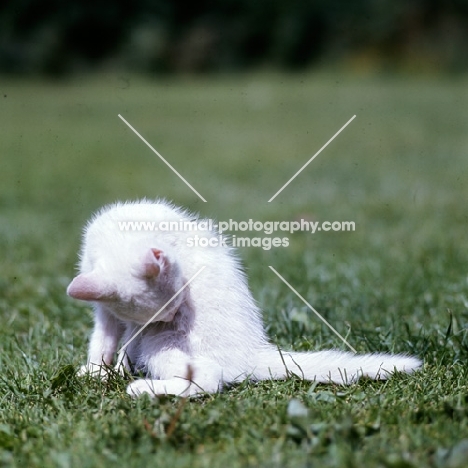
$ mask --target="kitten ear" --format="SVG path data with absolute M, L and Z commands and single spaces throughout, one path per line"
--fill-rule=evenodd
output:
M 74 278 L 67 288 L 67 294 L 73 298 L 85 301 L 96 301 L 103 300 L 110 297 L 106 287 L 105 286 L 102 281 L 95 272 L 85 274 L 81 274 Z
M 144 261 L 144 276 L 147 278 L 153 278 L 157 277 L 160 273 L 161 269 L 166 263 L 166 257 L 163 251 L 155 248 L 151 248 L 145 256 Z

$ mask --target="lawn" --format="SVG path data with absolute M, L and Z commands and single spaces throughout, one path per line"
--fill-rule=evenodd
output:
M 155 80 L 113 75 L 52 82 L 3 79 L 0 85 L 0 242 L 3 262 L 0 283 L 0 396 L 0 465 L 18 467 L 156 466 L 161 467 L 425 467 L 463 467 L 468 455 L 468 246 L 466 238 L 468 187 L 468 81 L 464 78 L 345 77 L 338 75 L 256 75 Z M 294 378 L 286 381 L 246 382 L 216 394 L 185 400 L 175 397 L 130 399 L 125 393 L 126 381 L 116 375 L 105 383 L 74 375 L 84 360 L 93 314 L 88 306 L 66 297 L 65 289 L 74 274 L 82 227 L 92 213 L 107 202 L 164 197 L 205 216 L 222 220 L 278 220 L 355 221 L 355 232 L 288 233 L 290 247 L 239 249 L 255 297 L 260 304 L 271 341 L 288 350 L 347 348 L 267 267 L 272 264 L 359 352 L 387 351 L 416 354 L 424 360 L 424 368 L 412 376 L 398 375 L 386 382 L 362 381 L 349 387 L 320 385 Z M 207 200 L 204 204 L 117 116 L 125 117 Z M 356 113 L 356 119 L 292 182 L 269 204 L 268 199 L 342 126 Z

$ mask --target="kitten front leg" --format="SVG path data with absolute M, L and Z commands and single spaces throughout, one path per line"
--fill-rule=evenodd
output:
M 94 376 L 105 376 L 107 373 L 104 367 L 111 365 L 120 340 L 124 330 L 123 326 L 117 318 L 109 312 L 105 310 L 99 304 L 95 306 L 95 320 L 94 327 L 90 341 L 87 364 L 81 367 L 78 375 L 90 374 Z
M 131 373 L 132 369 L 132 360 L 134 360 L 136 355 L 138 346 L 139 337 L 135 335 L 139 332 L 140 326 L 127 323 L 126 327 L 125 332 L 121 341 L 122 347 L 118 355 L 116 364 L 114 369 L 121 375 L 125 375 L 126 372 Z

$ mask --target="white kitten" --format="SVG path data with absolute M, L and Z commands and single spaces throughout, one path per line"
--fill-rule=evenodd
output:
M 417 358 L 401 355 L 377 354 L 358 355 L 337 351 L 303 352 L 281 352 L 267 340 L 259 311 L 248 288 L 245 276 L 232 249 L 224 246 L 210 247 L 190 247 L 188 240 L 196 235 L 212 238 L 217 237 L 217 232 L 185 231 L 148 231 L 122 230 L 118 222 L 141 221 L 161 222 L 186 220 L 197 221 L 195 217 L 164 202 L 142 201 L 134 203 L 116 204 L 104 208 L 94 217 L 86 228 L 81 254 L 81 272 L 70 284 L 67 291 L 70 296 L 94 303 L 95 323 L 90 342 L 88 360 L 82 371 L 97 374 L 106 373 L 102 364 L 111 365 L 118 347 L 133 339 L 117 358 L 117 367 L 145 373 L 148 378 L 133 381 L 126 391 L 133 396 L 143 393 L 189 395 L 201 392 L 217 392 L 223 384 L 250 379 L 284 379 L 292 372 L 306 379 L 324 382 L 350 383 L 362 376 L 383 380 L 396 370 L 410 373 L 422 364 Z M 171 301 L 170 300 L 203 267 L 203 271 Z M 169 301 L 170 302 L 156 318 L 151 318 Z M 149 325 L 135 335 L 150 320 Z

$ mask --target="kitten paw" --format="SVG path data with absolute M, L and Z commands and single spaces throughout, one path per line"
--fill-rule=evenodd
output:
M 108 371 L 104 365 L 98 365 L 90 363 L 87 364 L 82 366 L 81 366 L 76 375 L 80 377 L 88 375 L 98 378 L 106 378 L 108 375 Z
M 144 394 L 147 394 L 152 397 L 156 397 L 158 395 L 165 394 L 160 391 L 158 392 L 153 383 L 153 381 L 143 379 L 135 381 L 128 385 L 126 390 L 127 394 L 133 397 L 137 397 Z
M 117 362 L 115 366 L 114 367 L 114 371 L 118 374 L 123 377 L 131 375 L 132 371 L 132 367 L 128 358 L 126 354 L 125 353 L 123 354 L 118 356 Z
M 152 397 L 155 397 L 159 395 L 168 395 L 187 396 L 196 393 L 192 388 L 190 383 L 183 379 L 156 380 L 148 379 L 142 379 L 132 382 L 127 388 L 127 392 L 130 396 L 137 397 L 143 394 L 147 394 Z
M 130 377 L 132 374 L 131 368 L 130 367 L 123 364 L 117 364 L 114 368 L 114 372 L 122 377 Z

